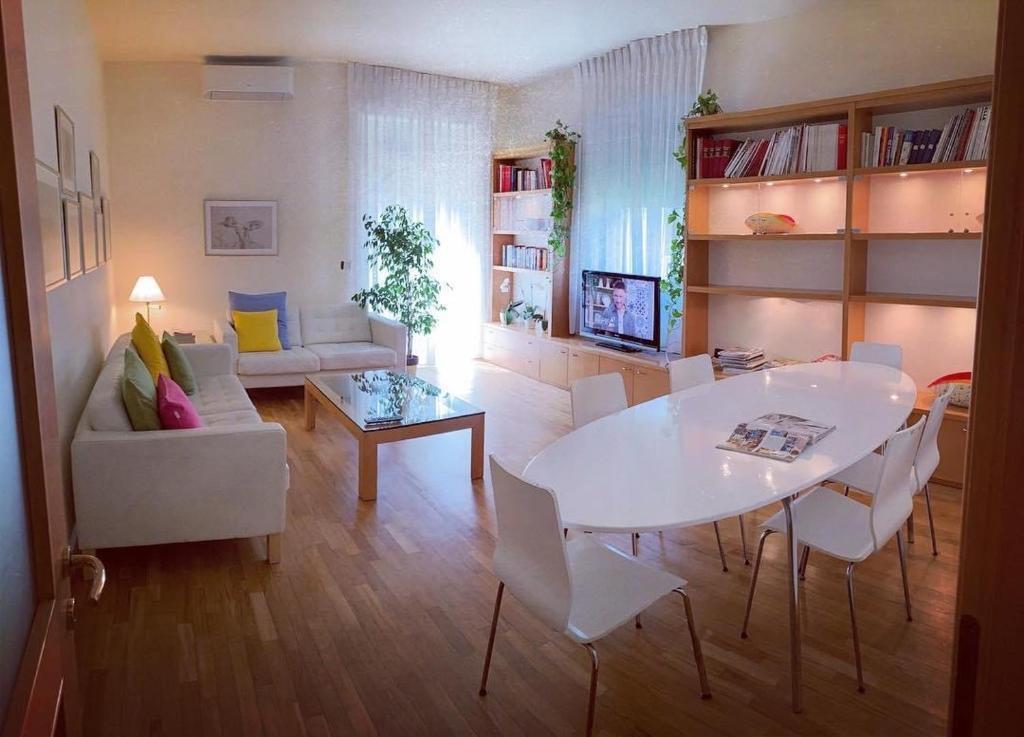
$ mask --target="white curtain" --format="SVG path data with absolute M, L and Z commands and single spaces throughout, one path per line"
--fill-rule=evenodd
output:
M 700 27 L 643 39 L 577 65 L 575 76 L 582 103 L 580 127 L 581 139 L 577 151 L 578 175 L 570 261 L 572 270 L 570 304 L 577 304 L 582 269 L 597 269 L 660 276 L 668 272 L 670 242 L 675 229 L 665 221 L 670 210 L 683 208 L 684 190 L 683 173 L 672 155 L 680 140 L 678 125 L 702 88 L 707 45 L 707 29 Z M 571 316 L 574 330 L 579 316 L 574 309 Z M 663 316 L 663 344 L 667 319 Z
M 496 88 L 490 84 L 383 67 L 349 63 L 347 84 L 349 155 L 349 229 L 354 263 L 350 279 L 351 293 L 371 284 L 376 277 L 367 266 L 362 215 L 378 216 L 388 204 L 403 205 L 413 218 L 422 221 L 441 243 L 435 254 L 435 277 L 451 286 L 442 290 L 441 300 L 447 309 L 439 313 L 439 324 L 429 339 L 418 335 L 413 348 L 426 363 L 460 361 L 479 354 L 480 323 L 485 319 L 490 247 L 490 158 Z

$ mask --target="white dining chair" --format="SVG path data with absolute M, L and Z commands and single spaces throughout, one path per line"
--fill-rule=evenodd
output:
M 591 670 L 585 734 L 589 736 L 593 731 L 599 664 L 595 643 L 668 594 L 677 593 L 683 600 L 702 698 L 711 698 L 700 643 L 684 579 L 648 566 L 608 546 L 595 542 L 591 536 L 564 537 L 557 499 L 551 490 L 531 484 L 512 473 L 492 454 L 490 464 L 497 520 L 498 539 L 493 561 L 494 571 L 499 580 L 479 693 L 485 695 L 502 599 L 505 588 L 541 621 L 585 648 L 590 656 Z
M 914 496 L 923 492 L 925 501 L 931 538 L 933 556 L 938 555 L 929 483 L 940 461 L 940 457 L 937 439 L 949 401 L 949 396 L 938 396 L 934 400 L 927 416 L 920 444 L 913 463 L 914 482 Z M 873 453 L 836 475 L 831 480 L 844 485 L 846 495 L 853 488 L 871 495 L 881 471 L 884 455 Z M 907 520 L 908 541 L 912 543 L 914 539 L 913 512 Z
M 670 362 L 668 366 L 669 374 L 670 392 L 675 393 L 700 385 L 713 383 L 715 379 L 711 357 L 707 353 L 679 359 Z M 742 551 L 745 565 L 750 565 L 743 515 L 738 515 L 738 519 Z M 717 520 L 713 524 L 723 571 L 728 571 L 726 559 Z
M 859 341 L 852 344 L 850 354 L 850 360 L 854 361 L 879 364 L 902 370 L 902 349 L 900 345 Z
M 902 529 L 912 510 L 915 479 L 912 468 L 926 421 L 922 418 L 912 427 L 897 432 L 888 439 L 869 506 L 820 485 L 798 499 L 791 505 L 793 522 L 798 544 L 847 562 L 846 574 L 853 643 L 859 692 L 865 691 L 854 603 L 854 566 L 880 550 L 895 536 L 902 579 L 907 621 L 913 621 Z M 780 511 L 763 523 L 753 570 L 741 637 L 746 638 L 754 594 L 766 539 L 774 532 L 788 533 L 784 511 Z
M 623 377 L 618 372 L 587 377 L 574 381 L 570 387 L 571 408 L 573 428 L 577 429 L 601 418 L 627 408 L 628 404 Z

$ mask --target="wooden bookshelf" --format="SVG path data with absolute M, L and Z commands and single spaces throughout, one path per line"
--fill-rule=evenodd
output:
M 685 120 L 691 167 L 687 184 L 687 240 L 683 353 L 688 356 L 712 351 L 708 330 L 712 311 L 734 297 L 763 297 L 840 303 L 834 336 L 845 359 L 853 342 L 865 339 L 867 329 L 876 328 L 889 313 L 868 312 L 871 305 L 903 305 L 962 310 L 976 308 L 975 295 L 919 293 L 937 290 L 923 285 L 930 279 L 942 287 L 957 283 L 956 274 L 940 270 L 962 268 L 963 261 L 947 266 L 940 255 L 926 265 L 907 266 L 906 259 L 951 248 L 978 249 L 980 263 L 980 223 L 976 221 L 983 206 L 987 162 L 978 160 L 879 167 L 859 167 L 861 134 L 879 125 L 930 129 L 941 125 L 919 123 L 991 101 L 992 79 L 986 76 L 749 111 L 725 113 Z M 845 166 L 832 170 L 759 177 L 694 179 L 697 137 L 766 137 L 775 128 L 817 123 L 846 123 L 848 143 Z M 778 209 L 797 218 L 797 232 L 766 237 L 742 233 L 744 216 L 780 200 L 780 189 L 801 213 Z M 822 253 L 812 278 L 799 267 L 768 283 L 757 283 L 759 265 L 790 248 L 805 248 L 791 259 Z M 884 290 L 870 282 L 898 246 L 877 241 L 907 241 L 901 268 L 887 273 Z M 899 200 L 900 187 L 913 188 L 919 200 L 904 206 Z M 778 318 L 767 305 L 759 319 L 779 330 Z M 715 317 L 716 332 L 729 333 L 728 319 L 739 318 Z M 945 211 L 919 215 L 919 210 L 933 202 Z M 763 241 L 765 251 L 729 241 Z M 834 207 L 833 222 L 822 222 L 821 211 Z M 954 211 L 949 202 L 965 203 L 969 195 L 971 206 Z M 821 250 L 807 251 L 810 241 L 822 241 Z M 868 267 L 870 255 L 881 259 L 873 270 Z M 796 322 L 788 328 L 796 335 L 804 326 Z M 745 335 L 758 328 L 744 323 Z M 720 315 L 738 315 L 733 308 Z M 761 346 L 773 354 L 772 345 Z
M 510 301 L 520 298 L 520 292 L 527 301 L 531 300 L 530 285 L 533 289 L 533 297 L 549 322 L 548 337 L 569 337 L 569 294 L 568 243 L 564 257 L 555 258 L 547 242 L 550 231 L 551 190 L 547 188 L 506 192 L 499 192 L 499 167 L 506 164 L 537 170 L 541 159 L 550 157 L 550 145 L 545 143 L 527 147 L 493 152 L 491 190 L 492 214 L 491 283 L 489 312 L 491 321 L 497 325 L 501 313 Z M 508 244 L 542 249 L 546 253 L 547 270 L 503 265 L 503 247 Z M 509 293 L 502 293 L 501 284 L 509 279 Z

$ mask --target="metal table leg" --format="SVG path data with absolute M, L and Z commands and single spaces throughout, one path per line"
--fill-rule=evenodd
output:
M 786 521 L 789 576 L 789 608 L 790 630 L 792 697 L 792 708 L 794 713 L 800 713 L 802 709 L 801 643 L 799 612 L 798 562 L 799 558 L 797 537 L 794 533 L 793 516 L 791 506 L 793 498 L 785 498 L 783 504 Z

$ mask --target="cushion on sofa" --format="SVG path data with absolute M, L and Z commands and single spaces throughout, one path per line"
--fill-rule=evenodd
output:
M 357 304 L 351 303 L 304 307 L 300 308 L 300 322 L 304 346 L 323 343 L 372 342 L 369 319 L 366 313 Z
M 147 321 L 139 313 L 135 313 L 135 325 L 131 333 L 131 341 L 133 347 L 149 371 L 155 386 L 159 374 L 170 376 L 170 370 L 164 355 L 159 339 Z
M 184 391 L 173 379 L 161 374 L 158 378 L 157 387 L 157 405 L 161 426 L 166 430 L 196 429 L 203 426 L 203 422 L 195 408 Z
M 278 351 L 283 348 L 278 335 L 277 318 L 277 309 L 258 312 L 245 312 L 236 310 L 231 313 L 237 336 L 238 353 L 270 351 Z
M 161 344 L 170 372 L 170 377 L 188 396 L 196 393 L 196 379 L 190 361 L 182 349 L 170 334 L 165 331 L 162 337 Z
M 157 405 L 157 391 L 149 370 L 135 351 L 127 347 L 124 351 L 124 368 L 121 383 L 121 393 L 133 430 L 140 431 L 161 430 L 161 425 Z
M 277 310 L 277 327 L 279 340 L 283 349 L 287 350 L 290 346 L 288 315 L 286 304 L 287 293 L 282 291 L 269 293 L 255 294 L 250 294 L 228 291 L 229 312 L 239 311 L 244 312 L 262 312 L 272 310 Z
M 391 367 L 396 364 L 396 355 L 393 349 L 367 342 L 347 342 L 345 343 L 317 344 L 309 346 L 309 350 L 318 356 L 320 363 L 320 369 L 324 371 L 337 370 L 355 370 Z
M 306 347 L 294 347 L 286 351 L 242 353 L 238 354 L 238 375 L 267 375 L 297 373 L 312 373 L 320 370 L 319 358 Z

